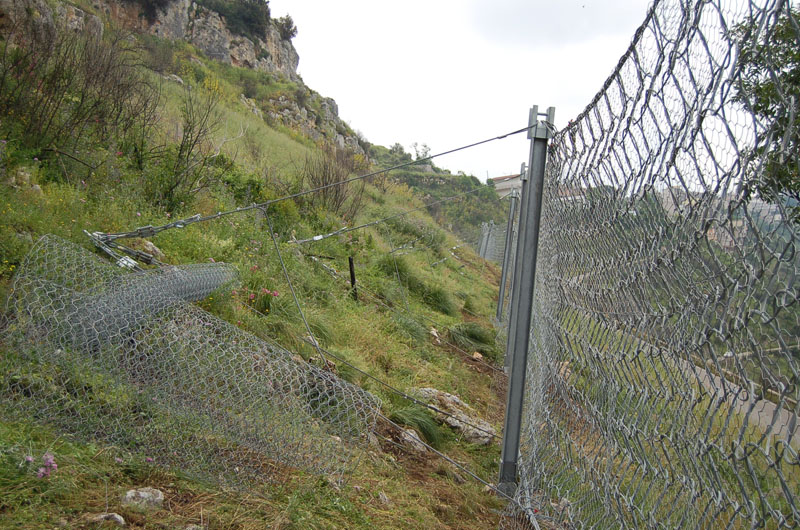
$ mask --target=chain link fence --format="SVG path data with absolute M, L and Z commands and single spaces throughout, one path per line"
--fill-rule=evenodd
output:
M 286 476 L 286 468 L 299 468 L 338 479 L 351 468 L 376 420 L 380 404 L 371 394 L 291 355 L 288 351 L 243 331 L 187 302 L 204 298 L 237 279 L 235 269 L 223 263 L 169 267 L 131 274 L 100 260 L 80 247 L 48 235 L 34 246 L 15 276 L 7 309 L 11 317 L 4 334 L 8 355 L 0 361 L 0 415 L 10 419 L 33 419 L 85 440 L 99 440 L 194 476 L 235 485 L 278 480 Z
M 656 0 L 613 74 L 583 113 L 556 135 L 549 147 L 527 379 L 518 499 L 525 509 L 506 518 L 504 528 L 531 528 L 533 518 L 562 527 L 631 528 L 796 528 L 800 522 L 800 405 L 800 311 L 798 307 L 800 163 L 800 10 L 784 1 Z
M 506 230 L 506 224 L 497 224 L 493 221 L 481 224 L 481 231 L 474 246 L 480 257 L 498 264 L 502 264 L 505 251 Z M 516 233 L 513 233 L 515 243 L 516 241 Z

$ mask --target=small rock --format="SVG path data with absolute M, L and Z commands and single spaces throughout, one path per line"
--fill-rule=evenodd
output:
M 483 359 L 483 355 L 480 353 L 476 351 L 472 354 L 471 358 L 474 360 L 479 361 L 480 361 Z
M 10 176 L 8 181 L 9 185 L 13 186 L 24 187 L 30 186 L 31 180 L 31 173 L 29 169 L 25 167 L 18 167 Z
M 436 406 L 451 415 L 436 414 L 438 420 L 455 430 L 461 432 L 467 441 L 480 445 L 489 445 L 496 437 L 496 432 L 490 424 L 477 416 L 474 410 L 457 396 L 437 389 L 427 387 L 414 389 L 415 393 L 423 400 Z
M 391 502 L 387 495 L 382 491 L 380 492 L 379 493 L 379 499 L 382 504 L 387 505 L 387 506 L 391 504 Z
M 205 528 L 199 525 L 193 524 L 189 524 L 191 525 L 187 525 L 184 530 L 205 530 Z
M 181 85 L 185 85 L 183 79 L 175 74 L 170 74 L 163 77 L 166 79 L 175 82 Z
M 34 194 L 39 195 L 43 195 L 43 191 L 41 187 L 37 184 L 35 184 L 31 186 L 31 190 Z
M 437 329 L 433 327 L 430 329 L 430 333 L 434 340 L 435 344 L 439 344 L 441 343 L 439 334 Z
M 116 513 L 110 513 L 88 514 L 83 517 L 87 523 L 95 523 L 112 522 L 118 526 L 123 527 L 127 525 L 123 517 Z
M 149 487 L 128 490 L 122 500 L 122 506 L 129 506 L 145 510 L 155 510 L 161 508 L 164 498 L 164 493 L 157 489 Z
M 368 442 L 371 447 L 375 450 L 379 452 L 383 450 L 378 439 L 376 435 L 372 432 L 368 433 Z
M 25 232 L 23 233 L 15 233 L 16 237 L 19 239 L 24 241 L 28 243 L 33 243 L 33 238 L 30 232 Z
M 156 258 L 160 260 L 165 257 L 164 253 L 154 244 L 148 240 L 143 240 L 142 246 L 145 252 Z
M 425 452 L 427 449 L 420 439 L 416 432 L 412 429 L 406 429 L 401 432 L 400 437 L 402 442 L 403 442 L 409 446 L 414 450 L 418 452 Z

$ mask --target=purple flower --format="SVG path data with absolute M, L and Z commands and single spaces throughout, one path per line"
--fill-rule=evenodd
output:
M 122 458 L 118 457 L 115 457 L 114 459 L 116 463 L 121 464 L 124 462 Z
M 279 295 L 279 294 L 277 290 L 273 290 L 275 291 L 271 291 L 273 292 L 271 293 L 273 297 L 278 297 Z
M 45 467 L 40 467 L 38 470 L 37 474 L 37 478 L 40 478 L 49 477 L 50 473 L 49 469 Z
M 153 463 L 154 461 L 155 460 L 151 457 L 146 457 L 145 460 L 145 462 L 149 463 Z
M 48 467 L 52 467 L 55 463 L 54 456 L 50 453 L 49 452 L 44 454 L 42 458 L 44 465 Z
M 32 463 L 34 461 L 34 457 L 29 455 L 26 455 L 25 457 L 25 461 L 28 463 Z
M 215 262 L 214 258 L 208 258 L 209 260 L 209 262 L 214 263 L 215 263 Z

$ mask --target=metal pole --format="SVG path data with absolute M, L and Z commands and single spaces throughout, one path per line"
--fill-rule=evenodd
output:
M 539 122 L 538 106 L 534 106 L 530 112 L 528 137 L 532 140 L 529 161 L 530 172 L 529 193 L 524 193 L 521 205 L 521 214 L 525 214 L 525 224 L 520 224 L 517 262 L 520 266 L 519 279 L 516 290 L 519 294 L 515 313 L 509 315 L 516 323 L 514 335 L 509 335 L 509 343 L 511 347 L 512 363 L 509 383 L 499 482 L 500 489 L 511 496 L 516 491 L 522 415 L 525 381 L 532 317 L 533 301 L 544 179 L 547 146 L 554 118 L 555 107 L 548 108 L 545 122 Z M 523 190 L 527 187 L 523 180 Z
M 495 250 L 495 225 L 493 220 L 490 220 L 488 226 L 488 232 L 485 255 L 485 259 L 489 261 L 496 261 Z
M 350 276 L 350 280 L 352 292 L 350 293 L 355 301 L 358 301 L 358 297 L 356 283 L 356 278 L 354 264 L 354 258 L 351 256 L 348 257 Z
M 528 209 L 521 207 L 519 214 L 517 241 L 515 249 L 513 267 L 511 273 L 511 292 L 509 308 L 509 318 L 506 353 L 504 360 L 504 369 L 507 374 L 510 372 L 513 354 L 513 344 L 516 328 L 516 321 L 515 316 L 518 313 L 520 293 L 517 287 L 520 283 L 520 276 L 522 269 L 523 251 L 521 246 L 523 241 L 522 234 L 522 227 L 527 226 Z M 528 168 L 524 162 L 521 167 L 520 181 L 521 179 L 520 200 L 521 205 L 527 204 L 528 200 L 527 195 L 529 194 L 528 185 Z
M 506 236 L 503 259 L 496 317 L 497 322 L 501 322 L 503 312 L 507 278 L 510 259 L 512 250 L 514 226 L 514 219 L 516 212 L 516 202 L 518 199 L 517 190 L 512 190 L 510 196 L 509 214 L 507 223 Z

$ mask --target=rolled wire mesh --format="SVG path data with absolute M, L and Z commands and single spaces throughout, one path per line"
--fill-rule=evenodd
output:
M 235 279 L 235 269 L 225 264 L 213 264 L 170 267 L 139 273 L 124 273 L 76 246 L 52 236 L 44 236 L 31 251 L 15 276 L 8 304 L 13 317 L 4 337 L 10 353 L 2 361 L 0 392 L 5 416 L 32 418 L 84 439 L 104 441 L 200 478 L 223 481 L 234 485 L 283 478 L 286 466 L 341 478 L 355 462 L 358 448 L 374 425 L 379 403 L 372 395 L 306 362 L 296 362 L 288 351 L 255 337 L 185 301 L 202 299 Z
M 531 519 L 560 521 L 563 526 L 619 528 L 797 527 L 800 522 L 800 432 L 799 428 L 800 312 L 798 308 L 798 220 L 800 95 L 797 58 L 783 63 L 800 49 L 799 11 L 785 1 L 655 1 L 626 55 L 588 108 L 553 139 L 548 152 L 524 412 L 518 500 L 526 510 L 512 513 L 501 526 L 529 529 Z

